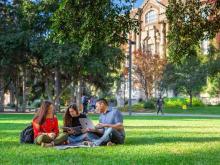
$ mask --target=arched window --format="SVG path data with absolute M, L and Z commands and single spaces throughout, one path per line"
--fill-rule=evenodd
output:
M 148 23 L 152 23 L 156 21 L 157 19 L 157 13 L 153 10 L 149 11 L 145 16 L 145 22 Z

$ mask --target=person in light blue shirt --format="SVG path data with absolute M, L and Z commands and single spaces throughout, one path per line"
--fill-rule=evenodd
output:
M 108 146 L 116 144 L 123 144 L 125 139 L 125 133 L 123 123 L 123 117 L 121 113 L 117 109 L 109 108 L 108 106 L 108 102 L 104 99 L 98 99 L 96 103 L 96 109 L 99 114 L 100 112 L 99 122 L 100 123 L 96 125 L 96 129 L 91 129 L 87 130 L 90 131 L 95 132 L 100 134 L 100 138 L 98 139 L 93 140 L 91 143 L 86 142 L 85 144 L 87 145 L 94 146 L 98 146 L 107 144 Z

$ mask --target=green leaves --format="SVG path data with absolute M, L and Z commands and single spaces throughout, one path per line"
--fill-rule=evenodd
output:
M 122 52 L 115 47 L 126 41 L 127 33 L 133 28 L 135 28 L 136 20 L 129 18 L 129 12 L 131 8 L 131 1 L 127 1 L 124 5 L 121 6 L 112 1 L 108 0 L 98 0 L 76 1 L 66 0 L 60 2 L 58 10 L 54 14 L 52 18 L 53 23 L 52 26 L 52 33 L 51 35 L 55 42 L 62 43 L 75 43 L 79 48 L 79 56 L 78 54 L 79 62 L 76 64 L 80 65 L 80 74 L 83 79 L 97 86 L 97 87 L 104 88 L 108 82 L 112 81 L 112 75 L 118 72 L 122 61 L 124 58 Z
M 79 3 L 76 1 L 64 0 L 60 5 L 59 10 L 56 11 L 53 18 L 53 27 L 54 33 L 58 36 L 65 39 L 67 38 L 73 41 L 77 40 L 81 44 L 83 48 L 92 48 L 88 46 L 88 42 L 91 44 L 98 40 L 104 41 L 110 44 L 125 42 L 126 37 L 125 36 L 134 25 L 135 24 L 135 20 L 129 18 L 128 12 L 132 7 L 128 4 L 121 7 L 111 1 L 107 0 L 100 0 L 92 1 L 94 0 L 89 0 L 83 3 Z
M 189 95 L 193 94 L 194 95 L 200 92 L 203 86 L 205 86 L 207 82 L 208 70 L 207 64 L 202 63 L 202 61 L 197 57 L 198 56 L 192 55 L 196 53 L 192 51 L 192 52 L 191 56 L 185 57 L 187 58 L 182 59 L 181 64 L 168 64 L 167 66 L 164 74 L 162 83 L 164 87 L 174 89 L 178 91 L 178 92 L 182 92 Z
M 54 81 L 55 71 L 60 74 L 61 87 L 65 87 L 73 81 L 76 85 L 78 80 L 82 80 L 86 83 L 93 85 L 98 88 L 107 90 L 111 87 L 119 72 L 121 64 L 124 59 L 124 55 L 118 47 L 127 40 L 127 33 L 131 30 L 136 28 L 137 20 L 129 18 L 129 12 L 131 8 L 131 1 L 123 1 L 119 4 L 109 0 L 92 0 L 80 1 L 64 0 L 60 1 L 54 0 L 39 0 L 35 1 L 29 0 L 20 0 L 3 6 L 7 13 L 0 16 L 0 22 L 0 69 L 6 68 L 9 72 L 8 76 L 15 77 L 14 80 L 21 78 L 20 74 L 20 70 L 28 70 L 29 73 L 27 79 L 29 87 L 34 90 L 33 85 L 40 84 L 41 92 L 44 92 L 44 87 L 52 91 L 54 87 Z M 16 76 L 13 75 L 11 68 L 15 71 Z
M 169 48 L 169 52 L 171 61 L 175 62 L 179 62 L 182 57 L 190 56 L 189 51 L 200 44 L 200 42 L 206 39 L 212 39 L 220 29 L 220 25 L 219 22 L 216 22 L 216 18 L 220 18 L 219 8 L 219 7 L 215 6 L 216 1 L 210 2 L 202 2 L 198 0 L 192 1 L 185 1 L 187 2 L 173 0 L 169 0 L 169 4 L 167 9 L 166 14 L 168 21 L 170 27 L 168 37 L 170 43 Z

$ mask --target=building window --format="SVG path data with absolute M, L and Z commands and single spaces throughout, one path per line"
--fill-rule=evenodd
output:
M 156 21 L 157 19 L 157 13 L 153 10 L 149 11 L 145 16 L 145 22 L 148 23 L 152 23 Z
M 146 52 L 151 54 L 153 50 L 153 44 L 147 44 L 147 47 Z
M 155 49 L 156 54 L 159 54 L 159 43 L 157 41 Z

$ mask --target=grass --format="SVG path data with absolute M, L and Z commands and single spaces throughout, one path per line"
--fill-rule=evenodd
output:
M 187 109 L 185 110 L 182 109 L 182 107 L 165 107 L 164 110 L 165 113 L 182 114 L 205 114 L 216 115 L 220 115 L 220 106 L 196 106 L 192 107 L 187 107 Z M 156 109 L 144 109 L 139 106 L 133 106 L 132 109 L 133 112 L 138 112 L 155 113 L 156 111 Z M 126 112 L 128 111 L 127 108 L 128 108 L 126 105 L 126 108 L 118 108 L 121 110 Z
M 219 118 L 189 117 L 143 116 L 126 116 L 124 120 L 126 131 L 126 141 L 124 145 L 109 147 L 87 148 L 83 148 L 63 150 L 58 150 L 51 148 L 44 148 L 34 145 L 23 145 L 19 144 L 19 132 L 31 121 L 32 115 L 28 114 L 0 114 L 0 164 L 6 165 L 9 164 L 54 164 L 93 164 L 97 165 L 102 164 L 122 164 L 137 165 L 135 164 L 165 165 L 176 164 L 199 165 L 216 165 L 220 164 L 220 122 Z M 91 116 L 92 119 L 97 122 L 98 116 Z M 59 124 L 62 125 L 61 117 L 59 114 Z
M 207 114 L 216 115 L 220 115 L 220 106 L 205 106 L 201 107 L 187 107 L 186 111 L 185 109 L 184 111 L 181 107 L 171 108 L 165 108 L 164 111 L 166 113 L 170 113 L 185 114 Z

